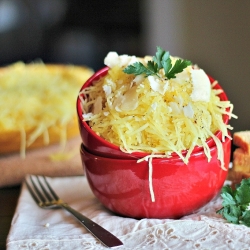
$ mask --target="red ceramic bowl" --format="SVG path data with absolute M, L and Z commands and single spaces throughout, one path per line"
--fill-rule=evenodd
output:
M 227 170 L 223 170 L 217 157 L 217 146 L 211 147 L 211 160 L 209 163 L 203 151 L 192 153 L 187 165 L 177 156 L 166 159 L 153 159 L 153 165 L 152 184 L 156 202 L 152 202 L 149 187 L 149 169 L 148 162 L 144 161 L 139 163 L 134 159 L 121 159 L 104 157 L 88 152 L 82 144 L 80 151 L 82 161 L 89 184 L 94 194 L 105 207 L 120 215 L 136 218 L 179 218 L 193 212 L 207 203 L 219 192 L 226 178 L 230 158 L 231 140 L 227 138 L 223 144 L 225 166 Z
M 91 129 L 87 122 L 82 120 L 82 114 L 83 112 L 80 98 L 78 96 L 76 105 L 77 107 L 77 111 L 79 127 L 80 132 L 83 144 L 91 153 L 106 157 L 120 158 L 125 159 L 137 158 L 141 158 L 149 154 L 142 152 L 136 152 L 131 154 L 125 153 L 120 150 L 118 146 L 111 143 L 99 136 Z M 85 88 L 91 85 L 95 81 L 106 75 L 109 69 L 110 68 L 106 67 L 96 72 L 91 78 L 90 77 L 87 81 L 81 88 L 80 92 Z M 215 144 L 213 139 L 211 137 L 206 141 L 209 147 Z M 227 101 L 228 99 L 224 91 L 220 95 L 221 100 Z M 196 146 L 193 151 L 193 153 L 204 149 L 202 147 Z M 220 140 L 222 136 L 222 131 L 217 131 L 216 135 Z M 223 118 L 226 124 L 228 123 L 229 117 L 225 114 Z M 222 89 L 218 83 L 215 87 L 215 89 Z M 214 78 L 209 77 L 211 83 L 214 82 Z M 185 154 L 185 151 L 182 152 Z

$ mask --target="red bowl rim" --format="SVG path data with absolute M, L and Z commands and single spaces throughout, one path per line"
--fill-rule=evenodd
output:
M 104 160 L 104 159 L 113 161 L 118 163 L 122 161 L 129 162 L 136 162 L 140 159 L 144 159 L 142 158 L 114 158 L 109 156 L 97 155 L 94 153 L 89 151 L 83 143 L 81 143 L 80 148 L 80 153 L 82 154 L 89 155 L 94 159 Z M 179 161 L 184 163 L 182 158 L 177 154 L 172 154 L 168 157 L 155 157 L 151 160 L 153 160 L 153 162 L 158 161 Z M 200 157 L 206 154 L 205 153 L 202 149 L 201 151 L 192 152 L 190 156 L 191 157 Z M 218 149 L 216 144 L 215 144 L 210 147 L 210 151 L 211 153 Z M 230 140 L 231 142 L 230 138 L 226 138 L 225 141 L 222 142 L 223 144 L 228 142 Z
M 113 150 L 117 150 L 121 151 L 119 146 L 116 145 L 111 143 L 95 133 L 90 127 L 87 122 L 82 120 L 82 108 L 81 101 L 78 94 L 76 106 L 77 106 L 77 113 L 82 125 L 87 131 L 89 133 L 97 140 L 101 142 L 100 143 Z M 106 75 L 109 69 L 108 65 L 95 73 L 84 83 L 79 92 L 79 95 L 82 90 L 91 85 L 93 81 L 98 80 L 102 77 Z M 214 87 L 214 89 L 220 89 L 224 92 L 218 95 L 223 101 L 228 101 L 228 98 L 226 94 L 222 88 L 219 84 L 218 82 Z M 146 156 L 150 154 L 151 153 L 142 152 L 138 151 L 136 152 L 132 152 L 131 155 L 137 158 L 137 157 L 141 158 Z M 195 146 L 192 152 L 194 153 L 195 152 L 203 150 L 203 146 Z M 206 140 L 207 145 L 214 145 L 214 141 L 211 137 Z M 223 115 L 223 120 L 225 124 L 228 124 L 229 119 L 229 115 Z M 222 134 L 222 131 L 217 131 L 214 135 L 220 139 Z M 208 75 L 211 84 L 215 81 L 212 77 Z M 181 154 L 186 155 L 188 151 L 188 150 L 183 150 Z M 171 156 L 178 155 L 174 151 L 171 155 Z

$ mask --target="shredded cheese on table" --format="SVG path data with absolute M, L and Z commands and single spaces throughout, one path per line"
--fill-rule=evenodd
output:
M 89 122 L 90 127 L 99 135 L 108 141 L 118 146 L 125 152 L 130 153 L 137 151 L 149 152 L 146 160 L 151 158 L 150 162 L 152 166 L 152 157 L 168 157 L 174 152 L 179 155 L 183 162 L 187 164 L 191 153 L 196 145 L 202 146 L 209 162 L 211 157 L 209 148 L 205 141 L 211 137 L 215 140 L 218 151 L 218 157 L 221 162 L 222 168 L 224 168 L 224 162 L 221 141 L 214 134 L 217 130 L 222 130 L 222 138 L 230 137 L 228 130 L 233 128 L 223 122 L 223 116 L 224 114 L 237 118 L 232 114 L 233 106 L 229 101 L 223 101 L 218 97 L 222 90 L 217 90 L 213 88 L 217 82 L 211 84 L 208 77 L 204 71 L 196 66 L 189 66 L 182 72 L 172 79 L 158 78 L 154 76 L 149 77 L 129 75 L 123 72 L 124 67 L 131 63 L 129 59 L 134 63 L 135 59 L 134 57 L 124 59 L 124 55 L 120 63 L 118 56 L 108 55 L 105 59 L 106 65 L 110 66 L 107 75 L 82 91 L 81 96 L 85 96 L 82 101 L 84 111 L 83 119 Z M 138 58 L 139 61 L 145 64 L 150 58 Z M 97 113 L 94 108 L 97 101 L 98 96 L 99 108 Z M 187 154 L 183 155 L 182 150 L 187 150 Z M 114 58 L 116 62 L 108 62 Z M 177 60 L 173 56 L 172 61 Z M 150 167 L 150 172 L 152 176 L 152 170 Z M 151 194 L 153 201 L 155 197 Z

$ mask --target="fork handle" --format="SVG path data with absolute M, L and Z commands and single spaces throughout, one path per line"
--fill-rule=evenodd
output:
M 62 203 L 61 206 L 62 207 L 72 214 L 75 218 L 79 220 L 84 227 L 95 237 L 101 241 L 102 243 L 108 247 L 113 247 L 123 245 L 123 244 L 118 238 L 102 227 L 90 219 L 80 213 L 71 207 L 66 203 Z

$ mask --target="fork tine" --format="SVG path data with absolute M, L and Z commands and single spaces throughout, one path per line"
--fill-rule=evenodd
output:
M 43 184 L 38 176 L 36 176 L 38 182 L 42 190 L 43 190 L 44 196 L 46 196 L 46 197 L 49 201 L 53 201 L 54 199 L 55 198 L 50 195 L 52 194 L 49 194 L 47 190 L 44 186 L 44 184 Z M 44 176 L 42 176 L 44 180 L 48 187 L 48 184 Z
M 31 195 L 37 204 L 41 203 L 40 202 L 40 201 L 35 193 L 29 184 L 27 180 L 25 180 L 25 183 Z
M 59 200 L 59 198 L 48 182 L 46 178 L 43 176 L 44 181 L 46 184 L 51 193 L 55 200 Z
M 48 200 L 46 198 L 39 189 L 35 183 L 32 177 L 30 175 L 30 179 L 32 183 L 37 195 L 40 199 L 42 202 L 46 202 Z M 38 177 L 36 175 L 36 177 L 38 180 L 39 181 Z

